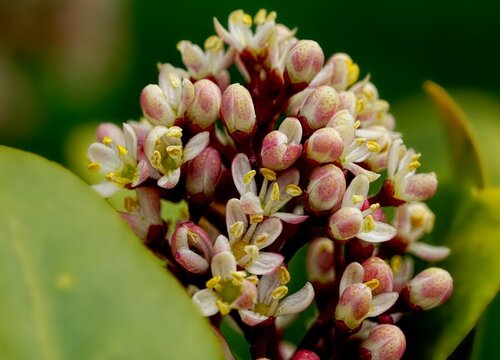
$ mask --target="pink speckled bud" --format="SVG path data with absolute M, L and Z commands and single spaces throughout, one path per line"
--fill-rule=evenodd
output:
M 393 274 L 391 269 L 385 261 L 378 257 L 370 257 L 361 264 L 365 270 L 364 275 L 363 281 L 367 282 L 373 279 L 377 279 L 379 286 L 372 290 L 372 293 L 375 295 L 384 292 L 391 292 L 393 289 Z
M 342 241 L 350 239 L 356 236 L 362 231 L 364 219 L 362 214 L 360 210 L 356 208 L 352 207 L 345 207 L 340 209 L 330 216 L 328 227 L 328 231 L 330 236 L 334 239 Z
M 317 42 L 310 40 L 300 40 L 291 48 L 286 57 L 285 62 L 286 73 L 285 78 L 287 76 L 291 83 L 295 84 L 304 83 L 308 83 L 319 73 L 323 66 L 324 62 L 324 55 L 320 46 Z
M 339 98 L 337 92 L 332 87 L 324 85 L 326 86 L 320 86 L 312 91 L 307 97 L 299 112 L 299 116 L 303 118 L 305 127 L 314 130 L 326 126 L 337 110 L 339 105 Z
M 308 279 L 314 284 L 327 284 L 332 282 L 335 280 L 334 259 L 333 255 L 334 253 L 334 245 L 330 238 L 320 237 L 313 240 L 309 245 L 306 257 L 306 267 Z
M 247 134 L 252 132 L 256 123 L 256 115 L 251 96 L 248 90 L 243 86 L 237 83 L 229 86 L 224 92 L 222 97 L 221 110 L 220 108 L 221 117 L 227 129 L 231 134 L 237 131 L 239 131 Z
M 163 90 L 157 85 L 150 84 L 143 89 L 140 96 L 140 105 L 144 115 L 153 125 L 157 125 L 172 126 L 175 120 L 175 115 L 172 109 L 168 103 L 167 98 Z
M 172 252 L 176 261 L 189 272 L 200 274 L 205 273 L 208 269 L 210 264 L 212 244 L 208 235 L 203 229 L 191 222 L 184 222 L 179 224 L 172 236 L 171 244 Z
M 320 358 L 317 354 L 312 351 L 308 350 L 299 350 L 293 355 L 292 360 L 319 360 Z
M 194 85 L 195 94 L 193 102 L 187 107 L 187 114 L 192 128 L 197 128 L 197 130 L 203 130 L 207 129 L 214 124 L 219 115 L 221 103 L 221 93 L 218 86 L 210 80 L 204 79 L 197 81 Z
M 305 151 L 307 158 L 319 163 L 326 163 L 338 161 L 344 150 L 344 144 L 339 132 L 332 128 L 322 128 L 315 131 L 305 143 Z
M 336 166 L 331 164 L 330 164 L 316 168 L 311 174 L 309 183 L 307 189 L 307 207 L 314 212 L 321 212 L 330 210 L 336 207 L 341 202 L 346 189 L 346 184 L 343 172 Z
M 191 201 L 198 203 L 205 203 L 210 202 L 219 180 L 221 173 L 221 159 L 218 151 L 210 147 L 207 147 L 196 157 L 188 163 L 186 182 L 186 189 Z
M 436 191 L 438 182 L 436 176 L 434 172 L 430 173 L 426 173 L 409 176 L 401 181 L 395 184 L 395 192 L 394 196 L 395 198 L 407 201 L 424 201 L 428 199 L 434 195 Z
M 452 293 L 453 287 L 453 280 L 451 276 L 446 270 L 435 267 L 431 267 L 421 272 L 410 281 L 402 291 L 401 294 L 406 303 L 412 310 L 419 311 L 432 309 L 443 304 L 448 300 Z
M 398 360 L 402 358 L 406 348 L 406 342 L 404 334 L 397 326 L 388 324 L 378 325 L 371 330 L 368 338 L 363 341 L 360 346 L 360 351 L 359 355 L 361 360 Z
M 285 119 L 278 129 L 267 134 L 263 140 L 261 155 L 263 166 L 276 171 L 284 170 L 293 165 L 300 155 L 302 150 L 302 146 L 300 143 L 302 135 L 302 128 L 300 122 L 295 118 L 290 117 Z
M 370 311 L 372 303 L 372 294 L 370 288 L 362 283 L 356 283 L 347 287 L 341 295 L 335 311 L 336 326 L 344 331 L 349 332 L 357 330 Z

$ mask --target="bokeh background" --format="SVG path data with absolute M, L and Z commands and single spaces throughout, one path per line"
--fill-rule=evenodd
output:
M 241 8 L 253 15 L 260 8 L 277 11 L 279 22 L 298 29 L 297 37 L 319 41 L 326 55 L 341 51 L 348 53 L 360 65 L 362 77 L 369 72 L 382 97 L 390 102 L 397 119 L 405 127 L 421 133 L 421 142 L 437 141 L 427 118 L 434 115 L 431 103 L 423 96 L 422 83 L 431 79 L 451 91 L 457 98 L 471 119 L 480 118 L 495 130 L 500 120 L 500 2 L 489 0 L 464 1 L 440 0 L 400 1 L 396 0 L 376 1 L 250 1 L 236 0 L 227 2 L 199 0 L 186 1 L 136 0 L 0 0 L 0 143 L 34 152 L 68 166 L 75 157 L 85 159 L 84 150 L 75 144 L 99 122 L 108 121 L 119 122 L 140 117 L 138 97 L 142 87 L 157 80 L 156 62 L 168 62 L 181 66 L 180 57 L 175 47 L 179 40 L 188 39 L 200 45 L 213 32 L 212 17 L 217 16 L 224 25 L 231 10 Z M 498 299 L 484 320 L 494 329 L 481 335 L 493 340 L 500 318 L 500 307 Z M 500 149 L 490 148 L 495 160 Z

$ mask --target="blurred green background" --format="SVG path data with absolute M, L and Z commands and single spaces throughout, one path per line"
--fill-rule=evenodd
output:
M 498 97 L 500 93 L 500 47 L 498 43 L 500 36 L 500 3 L 492 0 L 478 0 L 473 2 L 420 0 L 412 2 L 390 1 L 329 1 L 309 0 L 305 2 L 291 1 L 196 1 L 46 0 L 0 0 L 0 143 L 36 152 L 56 161 L 64 162 L 64 141 L 75 128 L 88 122 L 111 121 L 118 122 L 140 116 L 138 94 L 145 85 L 156 81 L 157 72 L 155 64 L 160 61 L 181 65 L 175 46 L 179 40 L 188 39 L 200 44 L 213 32 L 212 17 L 217 16 L 224 25 L 231 9 L 242 8 L 253 15 L 261 7 L 278 11 L 278 21 L 292 27 L 298 27 L 298 37 L 316 39 L 327 55 L 339 51 L 348 52 L 360 66 L 363 75 L 370 73 L 383 98 L 394 104 L 421 91 L 422 81 L 430 79 L 447 88 L 475 88 Z

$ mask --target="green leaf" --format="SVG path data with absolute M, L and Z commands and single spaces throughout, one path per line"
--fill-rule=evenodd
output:
M 498 352 L 498 335 L 500 332 L 500 296 L 497 295 L 495 299 L 488 307 L 488 308 L 482 316 L 476 328 L 475 340 L 471 359 L 475 360 L 488 359 L 493 359 Z
M 177 282 L 129 231 L 126 225 L 104 200 L 99 198 L 87 185 L 63 168 L 42 158 L 17 150 L 0 147 L 2 174 L 0 183 L 0 358 L 5 359 L 209 359 L 222 358 L 218 344 L 206 321 L 199 316 L 195 307 L 183 289 Z
M 487 188 L 472 195 L 469 199 L 460 209 L 444 242 L 448 246 L 452 249 L 450 257 L 440 265 L 451 273 L 454 279 L 454 291 L 449 303 L 441 307 L 422 314 L 416 318 L 415 322 L 419 330 L 411 337 L 408 352 L 414 355 L 414 359 L 446 359 L 473 328 L 481 314 L 492 300 L 500 287 L 500 263 L 497 258 L 500 251 L 500 242 L 497 237 L 500 232 L 500 212 L 497 207 L 500 202 L 500 188 Z
M 452 160 L 452 164 L 453 175 L 462 182 L 482 188 L 487 184 L 487 177 L 483 159 L 480 152 L 478 143 L 469 122 L 464 113 L 458 105 L 443 88 L 432 82 L 428 81 L 424 84 L 424 88 L 433 101 L 439 111 L 446 126 Z

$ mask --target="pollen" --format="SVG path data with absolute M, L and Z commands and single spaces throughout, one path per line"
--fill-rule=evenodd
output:
M 281 266 L 278 270 L 278 277 L 282 285 L 285 285 L 290 282 L 291 278 L 291 276 L 288 270 L 283 266 Z
M 279 201 L 280 197 L 280 191 L 278 183 L 273 183 L 272 187 L 271 196 L 272 197 L 270 197 L 272 201 Z
M 374 278 L 374 279 L 368 281 L 363 284 L 370 288 L 371 292 L 372 291 L 376 289 L 380 286 L 380 283 L 378 279 Z
M 117 148 L 118 148 L 119 154 L 123 156 L 123 155 L 127 155 L 128 153 L 128 151 L 123 145 L 119 144 Z
M 169 128 L 168 127 L 167 134 L 166 132 L 167 137 L 180 138 L 182 137 L 182 128 L 181 128 L 177 126 L 173 126 Z
M 219 299 L 216 302 L 216 304 L 222 316 L 226 315 L 230 312 L 231 308 L 229 304 Z
M 179 159 L 182 157 L 183 153 L 183 149 L 181 145 L 171 145 L 166 147 L 166 151 L 169 156 L 174 159 Z
M 298 186 L 294 184 L 291 184 L 287 185 L 285 190 L 288 195 L 295 197 L 302 195 L 303 192 L 301 188 Z
M 355 140 L 358 145 L 361 145 L 365 143 L 366 142 L 366 138 L 356 138 Z
M 102 141 L 102 143 L 106 145 L 110 145 L 113 141 L 113 139 L 108 136 L 105 136 Z
M 366 143 L 366 144 L 369 151 L 376 153 L 380 151 L 380 145 L 375 141 L 371 140 Z
M 372 216 L 370 215 L 369 215 L 365 217 L 363 224 L 363 232 L 365 232 L 367 233 L 372 231 L 375 227 L 375 222 Z
M 99 162 L 89 162 L 87 166 L 88 170 L 93 173 L 96 173 L 100 171 L 101 167 Z
M 250 215 L 250 223 L 253 224 L 257 224 L 263 221 L 264 218 L 262 214 L 252 214 L 254 215 Z
M 380 204 L 378 203 L 373 203 L 375 204 L 371 204 L 370 207 L 371 210 L 374 211 L 380 208 Z
M 107 177 L 105 178 L 109 181 L 113 181 L 114 176 L 115 178 L 115 173 L 113 172 L 108 172 L 105 177 Z
M 206 282 L 206 286 L 208 289 L 212 289 L 213 288 L 220 282 L 221 278 L 220 276 L 214 276 Z
M 243 183 L 247 186 L 252 182 L 256 174 L 256 172 L 255 170 L 251 170 L 245 174 L 243 178 Z
M 278 300 L 282 299 L 283 298 L 287 295 L 288 291 L 288 287 L 284 285 L 283 285 L 276 288 L 272 291 L 272 295 L 273 299 Z
M 352 202 L 353 200 L 354 204 L 358 204 L 362 202 L 364 199 L 365 198 L 361 195 L 353 195 L 352 198 Z
M 408 165 L 408 170 L 412 171 L 413 170 L 419 168 L 421 165 L 419 161 L 415 160 L 411 162 Z
M 276 180 L 276 173 L 272 170 L 268 168 L 261 168 L 260 171 L 262 175 L 263 175 L 265 179 L 269 181 L 273 181 Z

